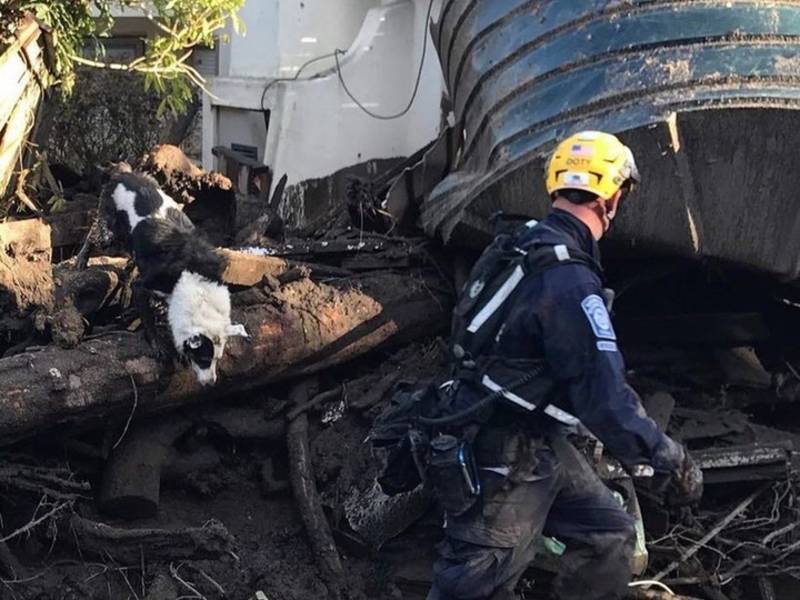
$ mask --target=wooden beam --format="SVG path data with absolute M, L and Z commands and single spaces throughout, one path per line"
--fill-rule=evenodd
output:
M 83 341 L 76 348 L 66 349 L 50 346 L 41 350 L 0 359 L 0 445 L 56 428 L 90 428 L 110 418 L 126 419 L 135 403 L 136 417 L 209 398 L 225 396 L 343 363 L 382 345 L 435 335 L 449 324 L 450 298 L 442 292 L 439 277 L 422 278 L 419 274 L 380 273 L 349 280 L 336 287 L 304 279 L 287 284 L 269 294 L 264 294 L 261 303 L 251 303 L 256 289 L 245 291 L 251 304 L 234 307 L 233 321 L 244 324 L 251 337 L 230 339 L 219 368 L 220 379 L 214 387 L 201 388 L 191 370 L 160 362 L 142 335 L 116 331 Z

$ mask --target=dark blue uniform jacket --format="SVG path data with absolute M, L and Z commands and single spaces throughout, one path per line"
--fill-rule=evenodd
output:
M 617 339 L 602 297 L 601 279 L 595 270 L 582 264 L 566 264 L 526 277 L 510 302 L 504 328 L 494 342 L 493 354 L 509 358 L 544 358 L 551 376 L 559 382 L 559 392 L 552 404 L 576 416 L 606 447 L 614 456 L 628 466 L 651 465 L 656 471 L 669 472 L 675 468 L 672 449 L 674 445 L 645 414 L 636 395 L 626 383 L 624 361 L 617 345 Z M 523 249 L 538 241 L 551 245 L 563 244 L 570 248 L 577 248 L 599 260 L 598 247 L 589 230 L 581 221 L 564 211 L 556 210 L 538 226 L 529 229 L 519 237 L 518 246 Z

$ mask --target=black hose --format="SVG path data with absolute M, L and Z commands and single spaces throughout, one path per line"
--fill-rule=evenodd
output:
M 417 422 L 422 425 L 429 426 L 435 426 L 450 425 L 466 419 L 492 404 L 496 400 L 502 397 L 503 393 L 520 387 L 540 376 L 544 370 L 544 367 L 540 366 L 514 382 L 500 390 L 490 393 L 478 401 L 468 408 L 455 414 L 437 418 L 418 417 Z

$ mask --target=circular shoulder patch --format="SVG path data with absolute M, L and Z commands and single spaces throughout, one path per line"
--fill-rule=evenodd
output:
M 587 296 L 580 304 L 589 322 L 596 337 L 611 340 L 616 340 L 616 336 L 607 310 L 604 302 L 602 298 L 595 294 Z

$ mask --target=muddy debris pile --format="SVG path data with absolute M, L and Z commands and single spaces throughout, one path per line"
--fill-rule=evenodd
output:
M 133 298 L 137 274 L 124 248 L 102 245 L 94 225 L 103 179 L 72 178 L 63 187 L 67 206 L 57 214 L 0 224 L 0 353 L 0 515 L 0 597 L 23 599 L 103 598 L 149 600 L 200 599 L 425 598 L 434 547 L 440 536 L 441 515 L 426 486 L 388 498 L 375 483 L 376 465 L 366 440 L 372 420 L 387 404 L 397 383 L 419 379 L 441 382 L 447 379 L 447 337 L 454 292 L 475 256 L 439 246 L 411 226 L 391 227 L 367 200 L 345 205 L 301 231 L 284 230 L 275 198 L 241 197 L 223 175 L 202 173 L 172 147 L 160 147 L 135 167 L 153 174 L 227 260 L 224 280 L 231 290 L 233 318 L 250 336 L 229 340 L 215 386 L 200 386 L 189 367 L 161 357 L 145 338 Z M 637 562 L 640 580 L 659 581 L 631 588 L 632 598 L 784 599 L 800 573 L 797 465 L 800 437 L 800 357 L 795 346 L 800 323 L 794 288 L 725 269 L 662 257 L 645 261 L 609 260 L 609 280 L 619 290 L 615 317 L 633 383 L 652 417 L 690 449 L 706 475 L 706 495 L 700 507 L 675 513 L 631 481 L 592 439 L 575 439 L 642 526 Z M 547 598 L 549 577 L 558 563 L 559 540 L 551 540 L 522 583 L 523 598 Z

